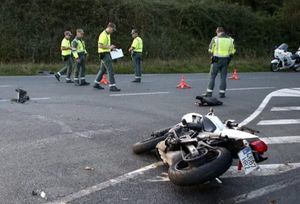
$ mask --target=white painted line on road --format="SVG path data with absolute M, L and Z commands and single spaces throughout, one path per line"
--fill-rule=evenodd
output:
M 299 111 L 300 110 L 300 106 L 291 106 L 289 107 L 273 107 L 272 106 L 271 111 Z
M 269 89 L 273 89 L 276 87 L 249 87 L 245 88 L 235 88 L 225 89 L 228 91 L 236 91 L 251 90 L 260 90 Z
M 47 97 L 42 97 L 44 98 L 30 98 L 30 100 L 35 101 L 45 100 L 49 100 L 51 98 Z M 0 102 L 9 102 L 12 100 L 6 99 L 1 99 Z
M 238 166 L 232 166 L 220 177 L 223 178 L 229 178 L 242 177 L 261 176 L 269 176 L 281 174 L 295 169 L 300 168 L 300 163 L 288 163 L 284 164 L 271 164 L 259 165 L 260 169 L 261 170 L 254 171 L 247 175 L 246 176 L 243 170 L 238 170 Z M 170 180 L 167 173 L 163 172 L 160 176 L 157 176 L 151 179 L 147 179 L 146 182 L 169 182 Z
M 135 96 L 150 95 L 159 95 L 164 94 L 168 94 L 171 92 L 145 92 L 143 93 L 132 93 L 116 94 L 111 94 L 108 96 Z
M 255 119 L 264 109 L 268 103 L 271 99 L 273 97 L 300 97 L 300 89 L 298 88 L 293 88 L 291 89 L 282 89 L 275 91 L 274 91 L 267 95 L 258 107 L 252 114 L 239 124 L 239 126 L 243 126 L 246 125 Z
M 241 203 L 252 200 L 254 199 L 270 193 L 275 192 L 290 186 L 300 183 L 300 178 L 294 178 L 292 179 L 285 180 L 274 184 L 266 186 L 263 187 L 247 193 L 239 195 L 228 200 L 223 203 Z
M 243 170 L 238 170 L 238 167 L 236 166 L 231 166 L 225 174 L 220 177 L 229 178 L 239 177 L 260 176 L 268 176 L 280 174 L 296 169 L 300 167 L 300 163 L 287 163 L 285 164 L 269 164 L 259 165 L 260 169 L 261 170 L 254 171 L 247 175 L 246 176 Z
M 266 143 L 269 144 L 287 144 L 296 143 L 300 143 L 300 136 L 283 136 L 279 137 L 271 137 L 259 138 L 262 140 Z
M 261 121 L 256 124 L 258 125 L 281 125 L 296 124 L 300 124 L 300 119 L 278 119 L 276 120 L 261 120 Z
M 59 200 L 48 203 L 49 204 L 65 204 L 76 199 L 86 196 L 93 193 L 113 186 L 119 183 L 126 181 L 135 177 L 143 174 L 147 171 L 157 168 L 158 166 L 162 166 L 163 164 L 162 162 L 158 162 L 141 168 L 131 172 L 125 174 L 115 178 L 84 189 L 81 190 L 77 192 L 66 196 L 59 199 Z
M 13 85 L 0 85 L 0 88 L 6 88 L 13 87 Z

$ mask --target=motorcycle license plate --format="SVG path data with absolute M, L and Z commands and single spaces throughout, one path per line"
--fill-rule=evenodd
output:
M 249 174 L 250 173 L 254 170 L 258 169 L 258 167 L 257 163 L 256 163 L 250 147 L 245 147 L 245 148 L 241 150 L 238 154 L 238 155 L 243 167 L 244 167 L 245 174 Z

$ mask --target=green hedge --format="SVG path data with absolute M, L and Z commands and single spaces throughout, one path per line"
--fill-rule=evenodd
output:
M 282 42 L 288 42 L 292 47 L 296 47 L 300 37 L 298 18 L 299 20 L 299 0 L 287 0 L 283 7 L 272 15 L 256 12 L 249 7 L 234 3 L 228 3 L 220 1 L 200 0 L 111 0 L 75 0 L 71 1 L 59 0 L 2 0 L 0 7 L 0 62 L 8 63 L 12 62 L 51 63 L 60 62 L 60 42 L 63 37 L 63 31 L 68 29 L 75 33 L 75 28 L 83 28 L 85 32 L 85 38 L 90 61 L 97 62 L 97 39 L 99 34 L 104 28 L 108 21 L 114 21 L 117 25 L 117 31 L 112 38 L 113 43 L 126 50 L 130 44 L 131 38 L 129 34 L 132 27 L 138 27 L 144 40 L 145 46 L 144 58 L 165 60 L 174 59 L 185 59 L 190 57 L 207 56 L 207 46 L 217 27 L 221 25 L 225 27 L 236 41 L 239 56 L 252 56 L 271 55 L 273 46 Z

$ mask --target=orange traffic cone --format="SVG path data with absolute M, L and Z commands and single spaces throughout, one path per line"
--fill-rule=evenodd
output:
M 181 80 L 179 84 L 178 84 L 176 88 L 184 89 L 191 88 L 191 86 L 189 86 L 185 80 L 184 76 L 181 76 Z
M 233 71 L 233 73 L 231 77 L 229 77 L 229 79 L 234 80 L 239 80 L 240 79 L 237 72 L 237 71 L 236 67 Z
M 109 84 L 108 80 L 107 79 L 106 74 L 104 74 L 102 80 L 101 79 L 100 83 L 105 85 Z

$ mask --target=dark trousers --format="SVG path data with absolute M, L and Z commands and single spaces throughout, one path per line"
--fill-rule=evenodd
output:
M 141 78 L 142 74 L 141 59 L 142 61 L 142 53 L 139 53 L 135 52 L 132 54 L 132 58 L 134 66 L 135 78 Z
M 112 64 L 112 60 L 110 54 L 111 53 L 101 53 L 100 56 L 100 67 L 97 75 L 95 81 L 95 83 L 99 83 L 102 79 L 104 74 L 107 73 L 110 86 L 115 86 L 115 81 L 113 68 Z
M 217 58 L 215 62 L 212 63 L 210 70 L 210 80 L 208 85 L 207 92 L 213 92 L 215 84 L 215 79 L 219 71 L 220 73 L 220 83 L 219 92 L 221 93 L 225 93 L 226 90 L 227 74 L 228 65 L 230 61 L 230 58 L 226 58 Z
M 77 82 L 84 83 L 85 81 L 85 67 L 86 59 L 85 54 L 78 53 L 79 57 L 79 62 L 76 62 L 75 76 L 74 77 L 75 82 Z
M 65 55 L 67 56 L 62 56 L 63 61 L 64 65 L 64 67 L 58 72 L 61 76 L 62 75 L 66 74 L 66 79 L 69 80 L 70 80 L 72 72 L 73 66 L 73 60 L 71 56 L 72 55 Z

